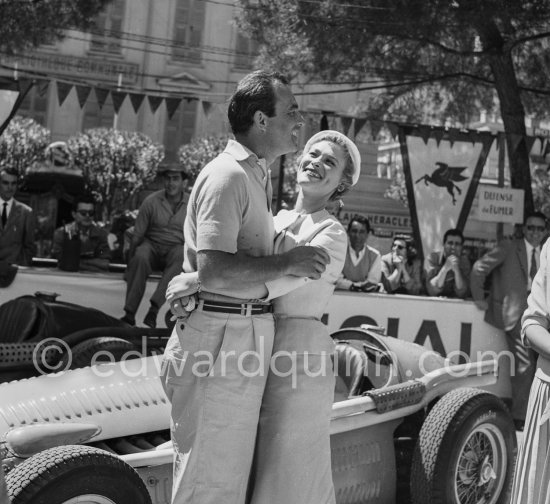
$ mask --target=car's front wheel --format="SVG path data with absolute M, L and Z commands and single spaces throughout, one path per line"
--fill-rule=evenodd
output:
M 54 448 L 38 453 L 10 471 L 6 478 L 9 494 L 14 504 L 151 504 L 151 499 L 144 483 L 134 469 L 125 463 L 117 456 L 96 448 L 78 445 L 68 445 Z
M 411 497 L 414 504 L 448 503 L 453 504 L 502 504 L 508 502 L 516 452 L 516 434 L 511 417 L 503 402 L 492 394 L 477 389 L 463 388 L 452 391 L 441 398 L 430 412 L 423 425 L 414 452 L 411 471 Z

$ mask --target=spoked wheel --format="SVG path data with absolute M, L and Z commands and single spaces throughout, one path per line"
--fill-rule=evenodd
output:
M 514 426 L 508 411 L 500 399 L 492 394 L 476 389 L 461 388 L 448 393 L 439 400 L 429 414 L 422 427 L 413 457 L 411 472 L 411 497 L 414 504 L 434 504 L 438 503 L 459 504 L 501 504 L 508 503 L 516 449 L 516 439 Z
M 501 431 L 491 424 L 482 424 L 470 433 L 460 450 L 460 454 L 456 462 L 454 487 L 456 502 L 467 504 L 473 503 L 498 502 L 496 498 L 503 491 L 506 473 L 506 466 L 509 462 L 504 458 L 507 452 L 506 443 Z M 489 496 L 493 496 L 492 501 Z

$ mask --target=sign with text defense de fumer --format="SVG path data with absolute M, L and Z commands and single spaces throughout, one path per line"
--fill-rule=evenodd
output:
M 520 189 L 503 188 L 483 186 L 480 185 L 478 189 L 479 203 L 477 207 L 477 212 L 476 219 L 483 221 L 509 223 L 519 223 L 523 222 L 524 199 L 524 191 Z

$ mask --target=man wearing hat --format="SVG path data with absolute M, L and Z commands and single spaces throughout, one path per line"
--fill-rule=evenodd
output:
M 124 309 L 125 315 L 120 319 L 135 326 L 135 316 L 144 293 L 148 276 L 155 270 L 162 270 L 162 277 L 150 301 L 150 307 L 144 319 L 144 324 L 152 328 L 156 327 L 157 314 L 165 299 L 166 288 L 171 278 L 181 272 L 183 260 L 183 227 L 186 215 L 186 203 L 184 199 L 184 191 L 188 177 L 183 167 L 179 164 L 162 164 L 158 171 L 163 175 L 164 189 L 154 192 L 145 199 L 139 209 L 129 250 L 129 263 L 126 273 L 127 290 Z

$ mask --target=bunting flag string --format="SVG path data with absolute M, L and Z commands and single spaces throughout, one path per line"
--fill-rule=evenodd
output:
M 137 114 L 145 97 L 145 95 L 137 93 L 128 93 L 134 112 Z
M 58 98 L 59 106 L 62 106 L 65 100 L 72 89 L 73 85 L 57 81 L 57 94 Z
M 127 94 L 126 92 L 115 91 L 111 91 L 111 96 L 115 113 L 118 113 L 122 105 L 126 98 Z
M 96 87 L 94 89 L 96 96 L 99 108 L 102 109 L 104 105 L 109 94 L 109 91 L 105 89 Z
M 76 85 L 75 87 L 80 108 L 83 108 L 91 92 L 92 87 Z
M 181 102 L 181 98 L 167 97 L 165 100 L 166 109 L 167 109 L 168 118 L 171 119 L 178 108 Z

